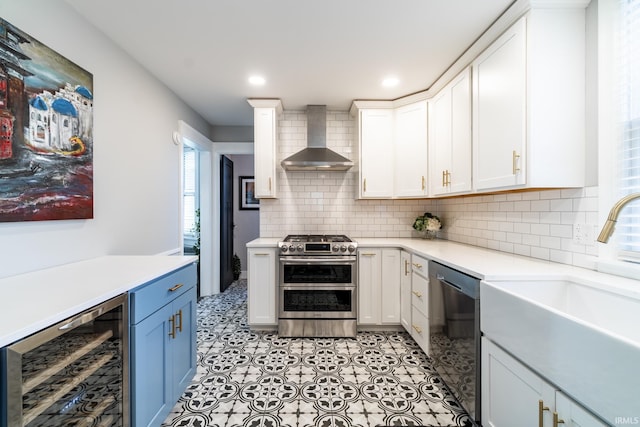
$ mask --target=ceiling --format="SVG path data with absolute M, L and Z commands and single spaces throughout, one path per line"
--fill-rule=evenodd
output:
M 511 4 L 511 0 L 169 0 L 66 0 L 83 16 L 134 58 L 214 126 L 244 126 L 253 124 L 253 114 L 247 98 L 280 98 L 286 110 L 303 109 L 309 104 L 325 104 L 329 110 L 348 110 L 354 99 L 394 99 L 427 89 Z M 263 86 L 251 86 L 247 79 L 256 73 L 267 79 Z M 394 87 L 381 87 L 382 79 L 391 75 L 396 76 L 400 83 Z

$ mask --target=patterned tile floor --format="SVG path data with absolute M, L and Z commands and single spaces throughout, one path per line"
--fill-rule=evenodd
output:
M 408 426 L 412 425 L 442 427 L 473 426 L 472 421 L 444 386 L 440 378 L 431 367 L 430 360 L 406 332 L 379 333 L 375 332 L 359 332 L 356 339 L 329 339 L 281 338 L 275 333 L 250 331 L 246 318 L 246 280 L 233 283 L 223 294 L 201 299 L 198 304 L 198 369 L 194 379 L 162 427 L 230 427 L 235 426 L 258 427 L 339 427 Z

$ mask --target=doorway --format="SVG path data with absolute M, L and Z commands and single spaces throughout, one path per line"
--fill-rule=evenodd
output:
M 220 292 L 224 292 L 234 280 L 233 270 L 234 236 L 233 230 L 234 226 L 233 183 L 234 172 L 233 171 L 233 163 L 228 157 L 223 155 L 221 158 L 220 193 L 220 243 Z
M 199 163 L 200 167 L 199 176 L 201 234 L 200 271 L 201 284 L 200 288 L 202 297 L 220 293 L 220 256 L 219 252 L 220 244 L 220 201 L 219 192 L 220 184 L 221 156 L 239 154 L 254 155 L 254 142 L 214 143 L 181 119 L 178 123 L 178 133 L 183 145 L 195 146 L 199 151 L 200 158 Z

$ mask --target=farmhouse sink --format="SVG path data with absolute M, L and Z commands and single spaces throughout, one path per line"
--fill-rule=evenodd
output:
M 549 381 L 610 423 L 618 416 L 640 416 L 640 401 L 637 394 L 640 375 L 640 300 L 621 295 L 610 291 L 600 284 L 575 280 L 534 280 L 530 281 L 481 282 L 481 328 L 486 337 L 495 342 Z

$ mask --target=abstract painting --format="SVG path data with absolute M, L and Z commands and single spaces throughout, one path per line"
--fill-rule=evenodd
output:
M 0 18 L 0 222 L 6 222 L 93 218 L 93 75 L 6 21 Z

